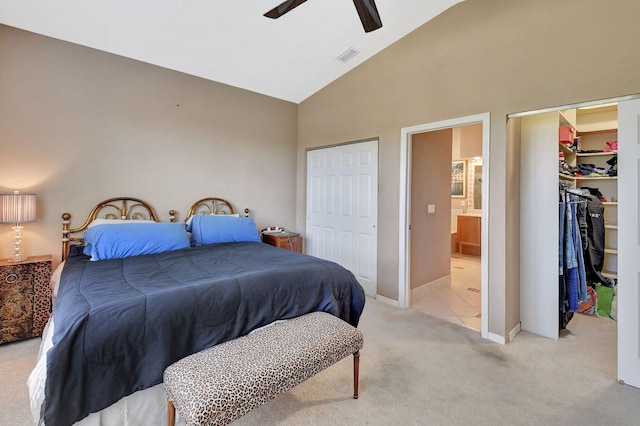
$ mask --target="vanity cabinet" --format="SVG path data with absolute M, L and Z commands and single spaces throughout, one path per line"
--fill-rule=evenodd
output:
M 462 214 L 457 216 L 457 228 L 459 252 L 462 254 L 477 255 L 481 255 L 481 215 L 476 215 Z

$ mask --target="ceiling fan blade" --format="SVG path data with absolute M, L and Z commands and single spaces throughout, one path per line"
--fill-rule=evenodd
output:
M 287 0 L 282 3 L 264 14 L 265 17 L 276 19 L 280 17 L 306 1 L 307 0 Z
M 378 29 L 382 27 L 382 23 L 376 6 L 374 0 L 353 0 L 361 21 L 364 28 L 365 32 L 370 32 Z

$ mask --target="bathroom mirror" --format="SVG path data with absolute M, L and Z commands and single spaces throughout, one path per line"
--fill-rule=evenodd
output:
M 473 209 L 482 209 L 482 165 L 480 164 L 478 165 L 474 165 L 473 169 L 473 173 L 472 182 L 469 184 L 472 186 L 473 196 Z

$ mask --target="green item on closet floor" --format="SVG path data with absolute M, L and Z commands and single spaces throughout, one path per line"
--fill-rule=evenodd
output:
M 597 295 L 597 314 L 600 316 L 609 317 L 611 313 L 611 305 L 613 297 L 613 288 L 607 287 L 599 283 L 596 283 L 595 288 Z

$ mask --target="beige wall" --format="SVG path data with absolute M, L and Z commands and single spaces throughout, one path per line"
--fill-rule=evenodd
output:
M 640 2 L 633 0 L 599 2 L 536 0 L 468 0 L 452 8 L 310 98 L 299 106 L 116 56 L 0 26 L 0 192 L 16 189 L 38 193 L 38 221 L 25 227 L 26 254 L 59 253 L 60 213 L 71 210 L 77 220 L 87 213 L 89 207 L 108 196 L 131 195 L 150 201 L 165 221 L 171 208 L 183 215 L 194 199 L 215 194 L 229 199 L 239 208 L 252 207 L 259 225 L 275 223 L 299 230 L 305 229 L 305 149 L 377 137 L 380 141 L 378 279 L 378 294 L 393 300 L 398 300 L 398 220 L 400 165 L 400 130 L 404 127 L 490 111 L 491 115 L 490 171 L 489 266 L 489 331 L 503 337 L 517 322 L 517 215 L 517 145 L 507 146 L 506 114 L 583 101 L 640 93 L 639 25 Z M 0 257 L 8 256 L 10 238 L 8 225 L 0 225 Z
M 452 150 L 452 160 L 468 159 L 470 158 L 482 156 L 482 124 L 474 124 L 471 125 L 455 127 L 453 130 L 452 140 L 453 145 Z
M 380 161 L 379 202 L 378 257 L 378 294 L 393 300 L 398 300 L 398 229 L 400 162 L 400 130 L 405 127 L 486 112 L 491 112 L 490 164 L 489 179 L 490 190 L 489 247 L 489 332 L 504 337 L 517 323 L 515 292 L 517 285 L 517 237 L 514 233 L 517 210 L 513 208 L 515 188 L 508 180 L 519 169 L 514 166 L 514 147 L 507 147 L 506 115 L 510 113 L 636 93 L 640 93 L 640 51 L 637 47 L 640 34 L 637 18 L 640 14 L 640 2 L 633 0 L 594 1 L 568 0 L 560 2 L 552 0 L 468 0 L 453 7 L 300 104 L 298 126 L 297 224 L 300 229 L 304 228 L 305 148 L 373 137 L 379 137 Z
M 450 275 L 451 239 L 451 185 L 451 173 L 452 129 L 435 131 L 412 135 L 411 194 L 411 253 L 410 288 L 414 289 L 420 286 Z M 429 204 L 435 205 L 435 213 L 429 215 L 426 210 Z
M 259 226 L 273 224 L 295 228 L 295 186 L 297 105 L 87 48 L 0 25 L 0 191 L 31 191 L 37 193 L 38 221 L 25 226 L 24 246 L 27 255 L 51 253 L 59 257 L 60 247 L 61 212 L 73 213 L 72 227 L 81 225 L 92 206 L 104 199 L 119 196 L 134 196 L 150 202 L 163 221 L 168 219 L 168 210 L 175 209 L 183 219 L 191 204 L 199 198 L 217 196 L 228 199 L 238 209 L 251 208 Z M 9 225 L 0 225 L 0 257 L 9 256 L 11 238 Z

